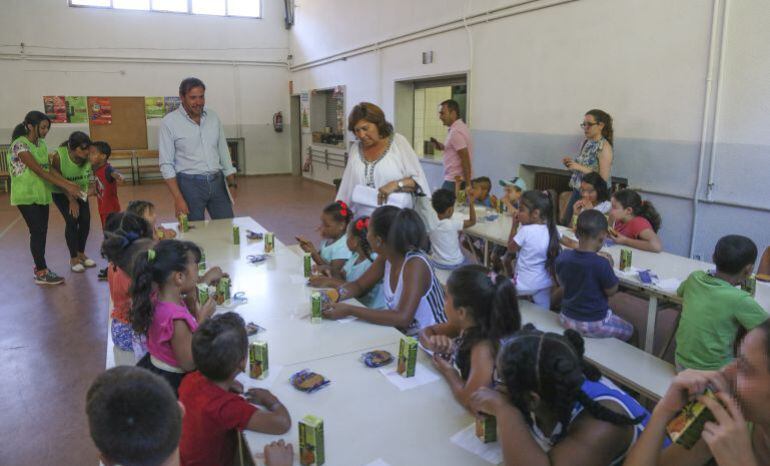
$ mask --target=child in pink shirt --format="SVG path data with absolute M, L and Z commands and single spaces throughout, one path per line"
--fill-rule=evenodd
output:
M 651 202 L 642 200 L 638 193 L 629 189 L 624 189 L 612 194 L 610 216 L 614 223 L 610 233 L 613 241 L 617 244 L 652 252 L 661 252 L 662 244 L 657 234 L 661 224 L 661 218 Z

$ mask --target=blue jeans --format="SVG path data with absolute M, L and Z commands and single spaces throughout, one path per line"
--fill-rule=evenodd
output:
M 205 210 L 207 210 L 211 219 L 234 218 L 231 200 L 228 195 L 224 177 L 221 172 L 215 174 L 199 175 L 190 175 L 182 173 L 177 173 L 177 183 L 189 209 L 188 219 L 191 221 L 204 220 L 205 216 Z

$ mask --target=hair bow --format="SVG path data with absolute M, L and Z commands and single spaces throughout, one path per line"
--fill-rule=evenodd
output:
M 347 218 L 348 216 L 348 208 L 347 204 L 344 201 L 340 200 L 337 202 L 340 207 L 340 213 L 343 217 Z
M 355 225 L 355 227 L 357 231 L 361 231 L 369 226 L 369 219 L 368 217 L 366 218 L 362 218 L 357 221 Z
M 155 260 L 156 256 L 156 251 L 153 249 L 149 249 L 147 252 L 147 257 L 149 262 L 153 262 Z

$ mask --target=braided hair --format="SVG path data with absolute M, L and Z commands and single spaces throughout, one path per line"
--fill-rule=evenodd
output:
M 590 398 L 581 388 L 586 380 L 597 382 L 602 375 L 597 368 L 584 360 L 584 340 L 576 331 L 569 329 L 565 331 L 563 336 L 555 333 L 545 333 L 534 328 L 530 323 L 521 330 L 503 344 L 498 361 L 498 368 L 507 387 L 511 402 L 522 412 L 527 423 L 531 426 L 532 418 L 529 406 L 528 392 L 536 392 L 542 401 L 553 411 L 562 428 L 555 440 L 559 441 L 566 435 L 572 416 L 574 405 L 579 402 L 588 413 L 596 419 L 620 426 L 636 425 L 642 421 L 644 417 L 631 418 L 613 411 Z
M 465 330 L 460 339 L 455 359 L 463 379 L 467 380 L 470 372 L 471 351 L 476 344 L 486 340 L 492 345 L 494 354 L 497 353 L 501 340 L 520 329 L 521 319 L 515 286 L 511 280 L 501 275 L 490 275 L 488 269 L 479 265 L 468 265 L 456 269 L 450 276 L 446 285 L 448 296 L 455 308 L 462 307 L 470 313 L 476 325 Z
M 350 222 L 353 218 L 353 213 L 349 206 L 342 200 L 338 200 L 333 203 L 328 205 L 323 209 L 323 213 L 332 216 L 333 219 L 338 222 L 342 222 L 345 224 L 346 228 Z
M 186 272 L 191 253 L 195 263 L 200 262 L 201 252 L 198 246 L 189 241 L 171 240 L 162 240 L 146 253 L 135 256 L 131 287 L 132 305 L 129 315 L 130 322 L 134 331 L 139 334 L 146 334 L 151 324 L 154 312 L 154 304 L 151 298 L 152 293 L 156 286 L 163 285 L 174 272 Z
M 370 217 L 366 216 L 356 218 L 355 221 L 350 223 L 349 228 L 349 236 L 354 237 L 358 240 L 361 249 L 368 260 L 372 261 L 372 249 L 367 237 L 370 221 Z

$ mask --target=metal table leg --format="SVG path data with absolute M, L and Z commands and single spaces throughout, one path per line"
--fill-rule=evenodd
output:
M 644 350 L 648 353 L 653 354 L 654 341 L 658 302 L 658 298 L 653 295 L 649 296 L 647 321 Z

